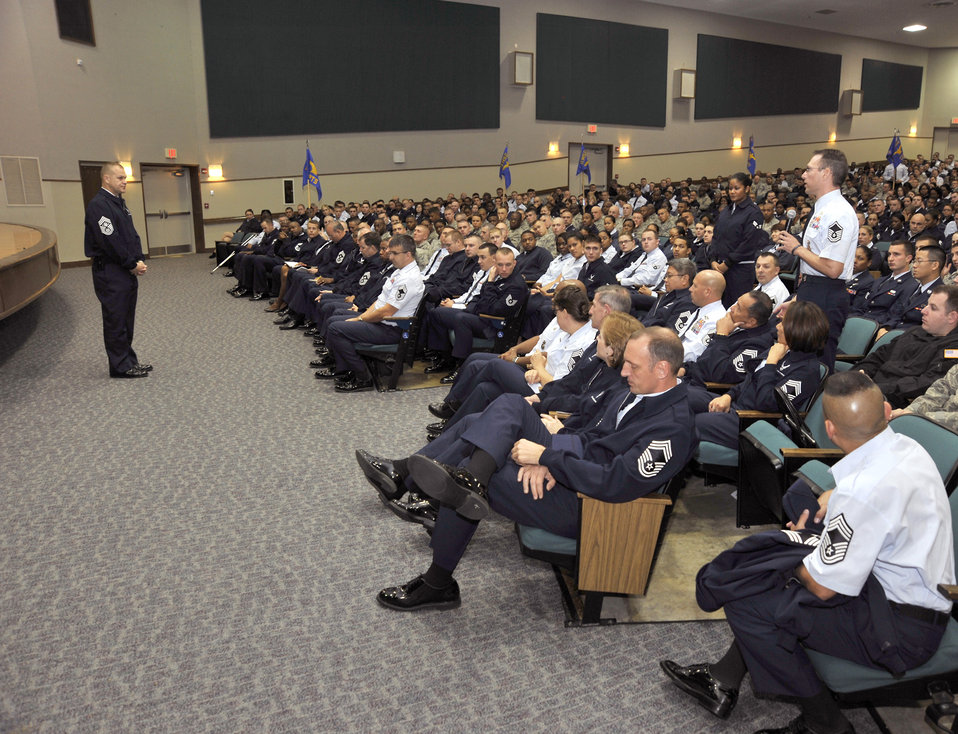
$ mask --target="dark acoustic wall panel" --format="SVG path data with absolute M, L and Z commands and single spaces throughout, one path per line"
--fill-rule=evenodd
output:
M 918 109 L 920 105 L 923 71 L 922 67 L 875 60 L 864 58 L 862 64 L 862 112 L 914 109 Z
M 499 8 L 434 0 L 354 0 L 345 3 L 326 0 L 201 0 L 201 6 L 211 138 L 418 130 L 494 129 L 499 127 L 500 29 Z
M 545 120 L 664 127 L 666 118 L 668 30 L 626 24 L 538 13 L 536 41 L 536 119 Z
M 699 34 L 697 43 L 695 119 L 711 119 L 838 112 L 842 55 L 817 52 L 777 45 Z

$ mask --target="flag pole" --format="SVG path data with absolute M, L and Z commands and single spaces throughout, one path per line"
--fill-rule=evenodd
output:
M 311 208 L 311 192 L 310 183 L 307 177 L 307 186 L 306 184 L 307 192 L 307 208 Z M 307 150 L 309 150 L 309 146 L 308 139 L 306 139 Z

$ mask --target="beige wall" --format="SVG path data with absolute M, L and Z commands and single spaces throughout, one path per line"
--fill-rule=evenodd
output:
M 862 57 L 926 66 L 923 114 L 916 111 L 872 113 L 851 118 L 816 114 L 695 122 L 693 102 L 672 100 L 672 78 L 669 88 L 665 129 L 600 125 L 597 135 L 586 136 L 584 124 L 535 121 L 535 89 L 509 84 L 509 54 L 514 48 L 535 51 L 535 15 L 542 5 L 528 1 L 472 0 L 501 8 L 501 122 L 498 130 L 308 135 L 327 200 L 494 190 L 498 183 L 496 166 L 506 140 L 509 144 L 514 188 L 546 188 L 567 184 L 566 157 L 546 160 L 549 141 L 565 151 L 569 142 L 585 139 L 601 144 L 629 143 L 632 157 L 614 162 L 621 180 L 727 173 L 744 166 L 744 151 L 730 151 L 731 137 L 755 135 L 760 168 L 800 166 L 832 131 L 851 158 L 882 158 L 892 131 L 918 124 L 921 152 L 904 139 L 906 156 L 929 151 L 932 128 L 950 116 L 958 95 L 958 52 L 927 50 L 762 23 L 745 24 L 731 17 L 624 0 L 596 0 L 587 7 L 589 17 L 670 29 L 668 69 L 694 68 L 697 33 L 724 35 L 844 54 L 841 89 L 859 88 Z M 177 162 L 200 165 L 222 163 L 227 181 L 201 184 L 206 219 L 240 215 L 247 206 L 276 208 L 282 201 L 282 179 L 299 180 L 305 151 L 303 138 L 209 139 L 199 0 L 165 0 L 159 3 L 131 3 L 126 0 L 92 0 L 97 48 L 58 39 L 53 3 L 28 0 L 0 0 L 0 87 L 5 91 L 0 111 L 0 154 L 39 156 L 48 197 L 43 208 L 8 207 L 0 196 L 0 219 L 56 227 L 64 262 L 82 258 L 82 215 L 78 161 L 116 159 L 132 161 L 137 174 L 140 164 L 162 162 L 165 147 L 178 148 Z M 547 12 L 576 16 L 586 12 L 575 0 L 552 0 Z M 344 85 L 343 104 L 362 100 L 361 85 Z M 621 69 L 622 93 L 629 94 L 631 70 Z M 406 164 L 392 164 L 393 150 L 405 151 Z M 224 228 L 213 224 L 206 229 L 217 234 Z M 141 202 L 130 208 L 141 217 Z

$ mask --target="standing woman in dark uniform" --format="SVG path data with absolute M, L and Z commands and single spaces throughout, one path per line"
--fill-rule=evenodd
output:
M 132 346 L 138 283 L 137 278 L 146 272 L 140 239 L 133 225 L 132 216 L 122 197 L 127 185 L 127 176 L 121 164 L 112 161 L 101 168 L 101 188 L 90 202 L 86 212 L 84 244 L 85 256 L 92 258 L 92 272 L 95 292 L 101 304 L 104 340 L 109 362 L 110 377 L 125 378 L 146 377 L 153 366 L 139 363 Z
M 722 300 L 726 308 L 736 302 L 738 297 L 751 289 L 755 281 L 754 267 L 755 257 L 768 239 L 762 228 L 764 219 L 756 203 L 749 197 L 751 178 L 747 173 L 738 172 L 729 177 L 728 198 L 731 205 L 719 212 L 715 225 L 713 241 L 710 249 L 711 267 L 725 275 L 726 285 Z

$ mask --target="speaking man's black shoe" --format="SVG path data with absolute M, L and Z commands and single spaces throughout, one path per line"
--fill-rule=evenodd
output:
M 719 718 L 727 719 L 736 704 L 739 693 L 737 689 L 722 687 L 716 679 L 712 677 L 708 664 L 704 663 L 686 667 L 682 667 L 670 660 L 662 660 L 659 665 L 676 686 L 693 697 L 706 709 Z
M 421 575 L 407 583 L 396 587 L 388 587 L 380 591 L 376 599 L 381 605 L 394 610 L 403 611 L 411 611 L 428 608 L 443 609 L 457 608 L 461 603 L 461 599 L 458 584 L 453 580 L 449 586 L 441 589 L 430 587 L 425 581 Z
M 481 520 L 489 514 L 488 494 L 487 488 L 465 469 L 446 465 L 424 456 L 416 454 L 409 458 L 408 463 L 410 475 L 422 492 L 455 510 L 463 517 L 473 520 Z
M 153 365 L 147 364 L 136 363 L 134 366 L 135 368 L 145 372 L 153 371 Z
M 150 372 L 134 367 L 124 372 L 118 372 L 110 371 L 110 378 L 138 378 L 147 377 Z
M 369 482 L 377 491 L 383 504 L 388 506 L 391 501 L 400 498 L 406 491 L 402 476 L 396 470 L 391 460 L 375 456 L 361 449 L 354 452 L 357 462 Z

